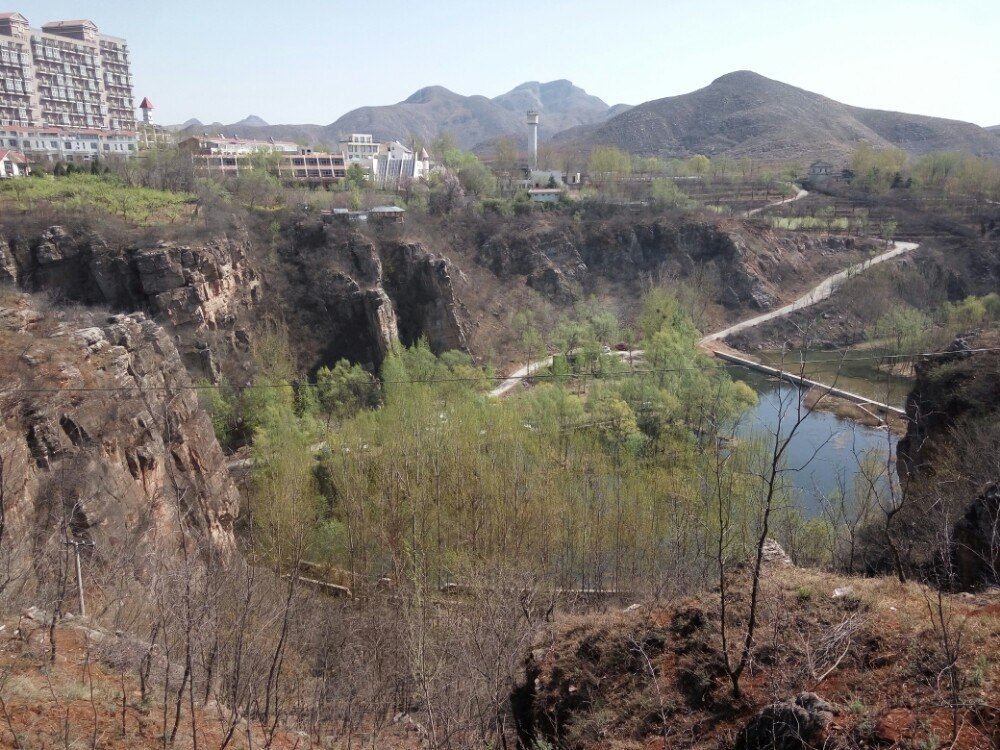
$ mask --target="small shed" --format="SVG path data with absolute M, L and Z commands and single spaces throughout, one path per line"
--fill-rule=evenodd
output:
M 373 223 L 392 224 L 402 224 L 405 220 L 405 209 L 397 206 L 377 206 L 368 210 L 368 220 Z
M 817 160 L 812 163 L 809 168 L 809 176 L 813 178 L 820 177 L 832 177 L 834 174 L 834 165 L 821 160 Z
M 534 188 L 528 190 L 529 197 L 532 202 L 541 203 L 555 203 L 559 201 L 564 191 L 557 188 Z

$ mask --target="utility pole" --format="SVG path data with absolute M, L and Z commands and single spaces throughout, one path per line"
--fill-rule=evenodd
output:
M 68 540 L 64 543 L 74 548 L 76 571 L 80 609 L 80 616 L 85 618 L 86 614 L 84 590 L 82 578 L 82 572 L 80 550 L 81 546 L 93 548 L 95 543 L 91 541 Z

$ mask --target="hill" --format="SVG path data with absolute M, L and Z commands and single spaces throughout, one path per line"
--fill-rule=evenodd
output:
M 242 120 L 235 124 L 238 126 L 263 127 L 268 127 L 270 124 L 258 116 L 250 114 Z
M 461 147 L 467 149 L 508 135 L 527 145 L 526 111 L 533 108 L 541 113 L 540 137 L 546 139 L 563 130 L 598 122 L 628 109 L 628 105 L 620 104 L 612 107 L 566 79 L 548 82 L 526 82 L 492 99 L 479 95 L 464 96 L 441 86 L 428 86 L 417 91 L 405 100 L 392 105 L 366 106 L 351 111 L 326 126 L 307 124 L 270 125 L 255 114 L 233 124 L 214 123 L 206 125 L 194 118 L 175 128 L 182 137 L 208 132 L 250 138 L 290 140 L 307 144 L 335 145 L 341 138 L 351 133 L 371 133 L 379 140 L 397 139 L 405 142 L 414 136 L 429 141 L 443 132 L 449 132 Z
M 541 114 L 540 137 L 546 139 L 567 128 L 603 121 L 612 110 L 606 103 L 566 79 L 549 82 L 526 82 L 492 99 L 479 95 L 463 96 L 440 86 L 432 86 L 421 89 L 402 102 L 392 105 L 359 108 L 344 115 L 325 129 L 328 141 L 352 132 L 370 132 L 380 139 L 406 139 L 414 135 L 429 140 L 445 130 L 454 136 L 460 147 L 467 149 L 502 136 L 509 136 L 527 142 L 525 111 L 535 109 Z
M 878 148 L 898 147 L 915 154 L 938 150 L 965 150 L 981 156 L 1000 157 L 1000 145 L 994 135 L 977 125 L 953 120 L 854 107 L 749 71 L 738 71 L 718 78 L 705 88 L 683 95 L 643 103 L 600 124 L 579 127 L 558 135 L 556 140 L 583 148 L 611 144 L 633 153 L 681 159 L 695 154 L 745 156 L 766 161 L 824 158 L 841 162 L 858 143 L 868 143 Z
M 323 130 L 325 142 L 334 142 L 351 133 L 370 133 L 380 140 L 422 138 L 429 141 L 443 131 L 451 132 L 460 147 L 467 149 L 482 141 L 507 133 L 514 134 L 527 128 L 520 123 L 524 115 L 518 115 L 483 96 L 463 96 L 440 86 L 429 86 L 419 90 L 403 101 L 392 105 L 362 107 L 344 115 Z
M 995 591 L 976 596 L 936 595 L 922 586 L 880 578 L 843 577 L 778 562 L 766 564 L 761 599 L 770 603 L 762 617 L 753 667 L 745 672 L 741 698 L 733 698 L 724 665 L 726 648 L 720 637 L 719 594 L 706 592 L 667 605 L 631 607 L 624 611 L 558 618 L 526 648 L 525 680 L 511 698 L 522 746 L 558 749 L 639 748 L 770 750 L 891 747 L 909 749 L 943 747 L 965 750 L 996 748 L 1000 738 L 1000 676 L 993 665 L 998 644 L 1000 602 Z M 729 584 L 733 602 L 726 614 L 730 640 L 744 627 L 749 596 L 746 574 L 736 573 Z M 962 648 L 951 651 L 948 639 L 960 630 Z M 728 644 L 730 664 L 738 647 Z
M 255 121 L 265 122 L 256 116 L 251 116 L 237 123 L 227 124 L 216 122 L 204 126 L 195 119 L 193 124 L 186 124 L 177 131 L 179 139 L 202 134 L 220 134 L 242 138 L 265 140 L 272 138 L 278 140 L 291 141 L 305 145 L 324 144 L 322 126 L 309 124 L 269 125 L 254 124 Z

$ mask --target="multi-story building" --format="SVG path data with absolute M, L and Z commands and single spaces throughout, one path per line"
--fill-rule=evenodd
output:
M 380 150 L 381 144 L 373 139 L 372 134 L 351 134 L 348 138 L 340 141 L 337 146 L 343 153 L 348 165 L 361 162 L 363 166 L 370 167 Z
M 199 172 L 222 174 L 237 174 L 242 170 L 252 167 L 252 157 L 258 154 L 272 153 L 278 155 L 271 167 L 281 180 L 292 182 L 331 183 L 345 177 L 345 159 L 342 153 L 318 153 L 291 142 L 267 141 L 222 137 L 194 136 L 180 142 L 177 147 L 191 156 Z
M 426 178 L 430 170 L 430 159 L 427 151 L 422 148 L 418 155 L 398 141 L 393 141 L 380 144 L 380 152 L 372 162 L 370 175 L 373 182 L 379 189 L 399 189 L 402 183 L 406 180 Z
M 34 160 L 44 159 L 58 161 L 89 161 L 95 158 L 113 157 L 128 157 L 135 154 L 137 146 L 135 131 L 106 130 L 75 128 L 4 126 L 0 123 L 0 148 L 16 148 Z
M 24 16 L 15 12 L 0 13 L 0 129 L 13 127 L 45 130 L 46 135 L 52 135 L 54 127 L 62 130 L 57 138 L 42 138 L 43 141 L 62 140 L 75 133 L 118 131 L 125 139 L 130 132 L 132 148 L 123 151 L 134 151 L 136 122 L 133 106 L 132 80 L 128 44 L 122 39 L 98 33 L 96 25 L 88 20 L 51 22 L 39 28 L 31 27 Z M 98 153 L 113 153 L 115 139 L 102 139 Z M 88 143 L 81 151 L 88 153 L 92 151 Z

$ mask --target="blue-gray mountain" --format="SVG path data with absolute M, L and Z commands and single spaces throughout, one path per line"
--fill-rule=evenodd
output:
M 499 97 L 465 96 L 436 85 L 424 88 L 397 104 L 357 108 L 328 125 L 259 125 L 264 121 L 252 116 L 232 125 L 194 123 L 180 131 L 185 134 L 205 132 L 252 137 L 271 137 L 311 144 L 335 145 L 341 136 L 355 132 L 370 133 L 380 140 L 398 139 L 405 142 L 415 138 L 428 142 L 442 132 L 450 133 L 460 147 L 486 153 L 497 138 L 506 136 L 527 144 L 526 110 L 535 109 L 541 113 L 540 138 L 585 153 L 597 145 L 617 146 L 635 154 L 685 158 L 697 153 L 751 158 L 773 162 L 825 158 L 840 164 L 860 142 L 878 148 L 898 147 L 914 155 L 934 151 L 967 151 L 985 157 L 1000 158 L 1000 125 L 989 129 L 956 120 L 854 107 L 746 70 L 720 76 L 708 86 L 690 93 L 651 101 L 633 107 L 618 105 L 612 107 L 566 80 L 524 83 Z

